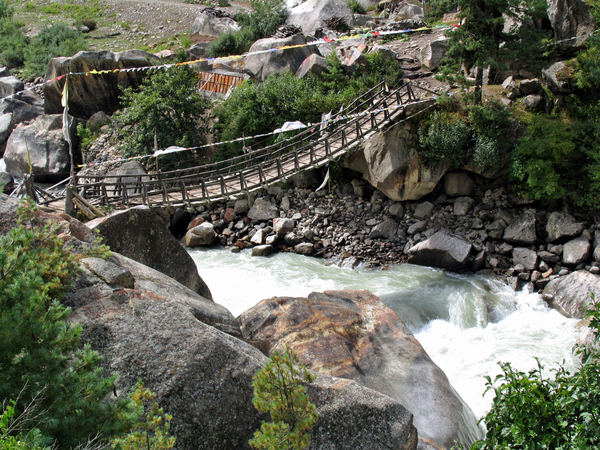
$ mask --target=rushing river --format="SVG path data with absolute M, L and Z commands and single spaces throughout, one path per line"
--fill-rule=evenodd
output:
M 225 306 L 236 316 L 263 299 L 275 296 L 305 296 L 311 292 L 335 289 L 367 289 L 378 295 L 408 326 L 431 357 L 444 371 L 456 389 L 478 417 L 484 416 L 492 403 L 491 393 L 483 397 L 486 375 L 493 377 L 500 372 L 497 362 L 511 362 L 515 368 L 526 371 L 536 366 L 534 357 L 538 357 L 546 367 L 555 366 L 565 360 L 567 368 L 572 366 L 571 349 L 578 333 L 575 328 L 576 320 L 566 318 L 547 307 L 539 295 L 514 291 L 499 281 L 478 276 L 456 275 L 429 268 L 410 265 L 393 266 L 389 270 L 343 269 L 319 259 L 288 253 L 277 254 L 267 258 L 251 257 L 249 250 L 234 254 L 222 248 L 190 250 L 202 278 L 208 285 L 216 302 Z

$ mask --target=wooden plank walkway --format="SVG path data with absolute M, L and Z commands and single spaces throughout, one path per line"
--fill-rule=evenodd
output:
M 220 162 L 167 172 L 137 176 L 76 176 L 77 193 L 91 204 L 118 207 L 127 207 L 139 205 L 157 206 L 161 205 L 178 206 L 192 206 L 237 198 L 267 187 L 302 171 L 317 168 L 337 159 L 363 142 L 376 132 L 383 130 L 435 104 L 435 93 L 419 88 L 425 95 L 416 98 L 412 84 L 407 83 L 395 90 L 390 90 L 382 83 L 360 97 L 330 120 L 327 126 L 322 129 L 317 125 L 313 128 L 303 130 L 294 137 L 271 146 L 249 152 L 243 155 Z

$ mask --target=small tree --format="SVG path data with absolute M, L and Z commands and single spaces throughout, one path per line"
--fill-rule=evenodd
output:
M 99 354 L 86 345 L 80 346 L 82 327 L 68 322 L 71 310 L 62 306 L 59 300 L 68 289 L 78 269 L 74 254 L 67 248 L 55 225 L 41 220 L 36 214 L 36 206 L 26 202 L 20 210 L 20 226 L 12 229 L 7 236 L 0 237 L 0 399 L 16 399 L 15 409 L 22 412 L 35 398 L 39 413 L 29 429 L 38 427 L 48 443 L 55 442 L 61 448 L 77 445 L 92 436 L 108 437 L 129 427 L 133 414 L 126 399 L 111 401 L 108 396 L 113 392 L 116 376 L 104 377 Z
M 157 402 L 154 402 L 155 393 L 145 388 L 140 379 L 130 397 L 136 406 L 139 415 L 138 420 L 130 433 L 123 437 L 112 440 L 112 447 L 116 450 L 165 450 L 172 449 L 175 445 L 176 441 L 176 437 L 169 435 L 170 425 L 172 418 L 169 414 L 165 414 L 163 408 L 160 408 Z
M 211 103 L 198 92 L 198 76 L 189 66 L 175 66 L 165 70 L 157 70 L 152 76 L 145 79 L 138 90 L 129 87 L 123 91 L 122 101 L 124 109 L 114 117 L 130 129 L 124 132 L 125 136 L 121 149 L 126 156 L 135 156 L 152 154 L 154 150 L 155 135 L 159 149 L 171 146 L 189 147 L 201 144 L 207 129 L 206 120 L 203 116 Z M 170 159 L 179 160 L 190 157 L 175 152 Z
M 295 367 L 294 363 L 298 364 L 299 360 L 296 354 L 287 347 L 284 353 L 276 352 L 262 370 L 256 374 L 253 381 L 254 393 L 253 403 L 257 410 L 271 415 L 272 422 L 263 422 L 260 429 L 255 432 L 254 438 L 249 441 L 250 445 L 256 449 L 277 450 L 299 450 L 306 449 L 310 442 L 309 430 L 318 418 L 315 407 L 309 400 L 303 385 L 315 380 L 316 376 L 308 371 L 304 365 Z
M 541 55 L 543 49 L 541 40 L 545 34 L 537 29 L 537 22 L 543 18 L 546 9 L 545 0 L 458 0 L 459 15 L 461 26 L 450 31 L 450 40 L 441 71 L 441 77 L 453 81 L 465 81 L 463 70 L 469 71 L 475 68 L 475 85 L 482 86 L 483 69 L 499 70 L 504 69 L 515 60 L 523 56 L 527 56 L 527 61 L 532 62 L 537 55 Z M 506 26 L 506 17 L 513 22 L 510 26 Z

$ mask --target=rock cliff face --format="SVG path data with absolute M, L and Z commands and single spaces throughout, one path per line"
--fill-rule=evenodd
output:
M 414 414 L 414 422 L 419 434 L 446 448 L 450 448 L 456 439 L 467 446 L 484 436 L 473 413 L 451 386 L 445 374 L 437 367 L 398 316 L 374 295 L 367 291 L 327 291 L 323 293 L 312 293 L 306 298 L 277 297 L 265 300 L 241 315 L 238 319 L 245 337 L 269 342 L 271 353 L 289 346 L 298 354 L 302 362 L 319 373 L 356 380 L 362 384 L 396 399 Z

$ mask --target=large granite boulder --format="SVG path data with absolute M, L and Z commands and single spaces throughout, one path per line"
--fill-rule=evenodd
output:
M 252 346 L 209 325 L 198 315 L 196 303 L 133 289 L 120 289 L 110 296 L 98 299 L 75 310 L 72 320 L 84 326 L 84 339 L 103 355 L 105 369 L 120 374 L 117 394 L 123 395 L 142 378 L 145 386 L 155 392 L 157 402 L 173 416 L 171 432 L 178 437 L 177 447 L 183 450 L 212 450 L 218 448 L 249 449 L 248 441 L 266 416 L 257 412 L 252 403 L 252 377 L 266 362 L 266 357 Z M 312 449 L 356 448 L 384 450 L 390 448 L 412 450 L 416 449 L 416 434 L 411 422 L 411 415 L 395 400 L 350 381 L 320 377 L 308 390 L 310 399 L 316 405 L 319 419 L 312 432 Z M 345 446 L 347 430 L 352 430 L 352 447 Z
M 566 276 L 557 278 L 549 282 L 544 289 L 542 293 L 543 299 L 552 307 L 567 317 L 580 319 L 583 318 L 583 310 L 585 305 L 591 303 L 590 293 L 594 294 L 596 299 L 600 299 L 600 276 L 583 271 L 576 271 Z
M 533 213 L 526 211 L 511 222 L 504 231 L 503 238 L 506 241 L 512 244 L 521 245 L 529 245 L 534 244 L 537 238 L 536 229 L 536 219 Z
M 286 38 L 267 38 L 256 41 L 250 48 L 249 53 L 264 51 L 278 47 L 300 45 L 301 47 L 283 50 L 278 50 L 256 54 L 250 54 L 245 58 L 244 71 L 248 73 L 256 79 L 263 81 L 273 74 L 280 74 L 286 71 L 290 71 L 295 74 L 307 57 L 314 53 L 318 54 L 318 49 L 314 46 L 303 46 L 306 42 L 305 38 L 300 34 L 296 34 Z
M 109 51 L 89 52 L 80 52 L 71 57 L 64 57 L 52 58 L 49 63 L 45 79 L 54 81 L 44 84 L 43 89 L 45 100 L 44 106 L 46 114 L 57 114 L 62 112 L 61 100 L 66 77 L 59 80 L 55 79 L 63 74 L 94 71 L 108 71 L 108 73 L 96 74 L 88 76 L 69 76 L 69 112 L 75 117 L 87 119 L 100 110 L 110 114 L 120 108 L 119 99 L 121 88 L 136 87 L 140 85 L 142 80 L 152 72 L 147 70 L 114 71 L 118 69 L 147 67 L 159 63 L 160 58 L 152 54 L 139 50 L 128 50 L 122 52 L 114 53 Z
M 215 39 L 223 34 L 236 32 L 240 30 L 240 28 L 236 21 L 229 17 L 218 17 L 201 14 L 195 18 L 190 31 L 190 38 L 195 42 L 209 41 Z
M 561 52 L 568 53 L 583 48 L 595 30 L 595 21 L 590 11 L 589 7 L 584 0 L 549 0 L 547 6 L 547 11 L 557 43 L 557 47 Z
M 364 450 L 387 450 L 391 448 L 401 450 L 413 450 L 417 448 L 417 430 L 412 424 L 413 416 L 403 405 L 389 397 L 352 381 L 345 379 L 319 376 L 315 382 L 308 386 L 307 390 L 309 397 L 316 407 L 319 418 L 311 430 L 310 450 L 337 450 L 341 449 Z
M 286 23 L 300 27 L 304 34 L 312 34 L 318 29 L 327 27 L 325 20 L 335 17 L 343 19 L 348 26 L 352 27 L 355 22 L 354 16 L 350 8 L 344 0 L 308 0 L 291 9 L 288 17 Z
M 323 293 L 312 293 L 306 298 L 277 297 L 262 301 L 238 317 L 244 337 L 263 340 L 269 343 L 271 353 L 278 350 L 285 350 L 287 345 L 298 354 L 302 362 L 312 369 L 323 374 L 351 379 L 394 398 L 412 412 L 419 435 L 430 439 L 440 446 L 450 448 L 456 439 L 469 447 L 474 440 L 482 438 L 483 434 L 473 413 L 451 386 L 445 375 L 433 362 L 395 312 L 385 306 L 379 298 L 367 291 L 327 291 Z
M 106 217 L 99 218 L 91 221 L 86 224 L 90 229 L 95 230 L 103 237 L 103 243 L 108 245 L 112 250 L 159 271 L 173 278 L 182 284 L 203 297 L 212 300 L 212 296 L 208 287 L 198 274 L 197 268 L 192 258 L 177 240 L 169 232 L 167 226 L 154 211 L 145 206 L 139 206 L 122 211 L 118 211 Z
M 111 257 L 106 260 L 100 258 L 90 257 L 81 260 L 81 271 L 74 283 L 72 288 L 66 295 L 62 302 L 75 310 L 84 307 L 94 307 L 94 302 L 101 302 L 122 295 L 128 297 L 137 295 L 141 292 L 157 300 L 161 300 L 170 303 L 176 303 L 187 307 L 197 319 L 220 330 L 232 336 L 241 337 L 240 327 L 231 313 L 224 307 L 201 296 L 165 274 L 117 253 L 113 253 Z M 136 290 L 135 294 L 127 291 L 120 293 L 119 290 Z
M 549 217 L 546 226 L 547 238 L 547 242 L 563 242 L 568 239 L 581 235 L 585 227 L 583 223 L 576 221 L 574 217 L 564 212 L 552 212 Z
M 454 272 L 461 273 L 469 269 L 469 258 L 472 246 L 470 242 L 458 236 L 453 235 L 444 230 L 440 230 L 428 239 L 417 244 L 408 250 L 409 255 L 408 263 L 441 268 Z
M 411 144 L 415 137 L 410 127 L 404 124 L 399 124 L 384 132 L 377 132 L 367 139 L 362 148 L 345 158 L 343 164 L 350 169 L 360 172 L 369 183 L 382 192 L 389 198 L 396 201 L 417 200 L 432 192 L 435 187 L 448 170 L 448 166 L 441 164 L 430 166 L 423 163 L 421 155 Z
M 328 71 L 329 64 L 327 59 L 315 53 L 313 53 L 306 58 L 302 63 L 294 75 L 298 78 L 301 79 L 310 74 L 317 76 L 320 76 Z
M 63 115 L 58 114 L 38 116 L 31 124 L 17 126 L 9 136 L 4 154 L 7 171 L 16 177 L 22 178 L 23 174 L 29 173 L 30 169 L 27 153 L 31 164 L 32 172 L 37 182 L 56 182 L 68 177 L 70 168 L 69 146 L 63 135 Z M 71 136 L 75 136 L 76 122 L 70 119 L 71 125 L 69 129 Z M 75 154 L 75 162 L 80 162 L 80 156 Z

